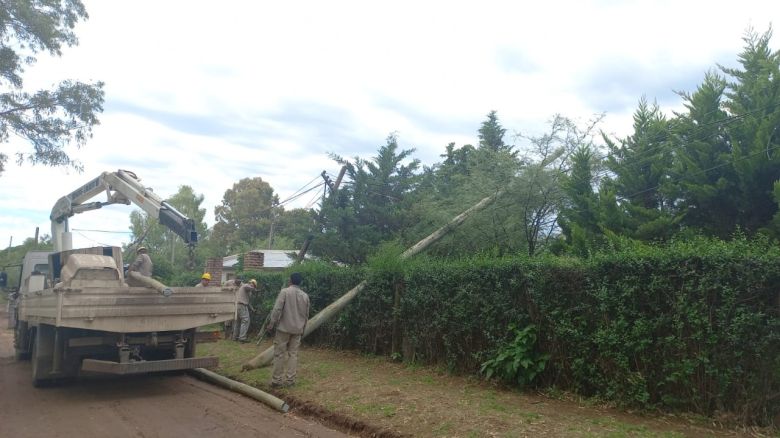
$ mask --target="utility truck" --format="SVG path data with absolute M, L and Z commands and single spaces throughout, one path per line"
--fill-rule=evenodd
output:
M 98 209 L 105 205 L 134 203 L 176 233 L 192 248 L 198 239 L 193 222 L 144 186 L 134 173 L 120 169 L 116 172 L 106 172 L 56 202 L 51 214 L 53 251 L 30 251 L 22 262 L 18 297 L 15 303 L 15 347 L 17 359 L 31 359 L 33 385 L 38 386 L 51 381 L 90 373 L 129 374 L 216 366 L 216 357 L 195 357 L 197 327 L 234 319 L 237 308 L 234 289 L 226 287 L 186 287 L 170 288 L 151 278 L 132 272 L 125 275 L 121 249 L 117 247 L 101 247 L 74 249 L 67 219 L 78 213 Z M 103 192 L 107 194 L 106 202 L 85 202 Z

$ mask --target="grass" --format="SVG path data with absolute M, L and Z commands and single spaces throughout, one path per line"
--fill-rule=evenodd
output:
M 270 389 L 270 366 L 242 373 L 240 366 L 270 345 L 241 344 L 229 341 L 199 344 L 199 355 L 218 355 L 220 364 L 216 372 L 273 393 L 282 398 L 288 395 L 319 406 L 331 413 L 345 416 L 397 434 L 427 437 L 450 436 L 538 436 L 675 438 L 684 436 L 701 437 L 735 436 L 733 431 L 719 430 L 666 416 L 658 418 L 636 416 L 610 409 L 601 404 L 577 401 L 577 397 L 558 391 L 551 391 L 550 396 L 523 393 L 468 376 L 455 376 L 436 367 L 400 363 L 388 358 L 304 346 L 299 356 L 298 384 L 294 387 L 276 391 Z

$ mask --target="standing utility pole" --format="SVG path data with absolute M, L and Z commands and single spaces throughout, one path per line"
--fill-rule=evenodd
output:
M 275 229 L 276 209 L 276 203 L 273 203 L 270 210 L 271 221 L 270 226 L 268 242 L 268 250 L 272 249 Z

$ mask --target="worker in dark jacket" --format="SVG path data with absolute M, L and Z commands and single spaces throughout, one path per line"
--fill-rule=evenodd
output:
M 137 272 L 146 277 L 151 277 L 153 272 L 153 265 L 151 259 L 147 253 L 147 248 L 142 246 L 137 249 L 137 256 L 135 261 L 128 267 L 128 271 L 133 271 Z
M 281 290 L 275 302 L 268 325 L 267 330 L 276 329 L 274 344 L 273 370 L 271 386 L 275 388 L 294 385 L 297 373 L 297 364 L 298 352 L 308 319 L 310 304 L 308 295 L 300 287 L 302 280 L 301 274 L 296 272 L 291 274 L 288 287 Z
M 255 279 L 251 279 L 250 281 L 238 288 L 236 292 L 237 310 L 237 321 L 234 322 L 233 329 L 233 339 L 241 342 L 248 342 L 247 335 L 250 323 L 250 306 L 249 297 L 250 293 L 256 291 L 257 283 Z

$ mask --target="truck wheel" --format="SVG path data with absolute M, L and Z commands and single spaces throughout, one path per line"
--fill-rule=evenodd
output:
M 44 324 L 40 324 L 36 330 L 35 337 L 33 344 L 31 361 L 32 363 L 32 382 L 34 387 L 40 387 L 51 381 L 53 378 L 51 374 L 53 360 L 54 346 L 54 327 Z
M 187 330 L 185 336 L 187 340 L 184 357 L 187 358 L 191 358 L 195 357 L 196 353 L 196 333 L 197 329 L 190 329 L 192 330 Z
M 17 320 L 14 333 L 14 340 L 15 358 L 17 361 L 30 359 L 30 337 L 27 322 Z

